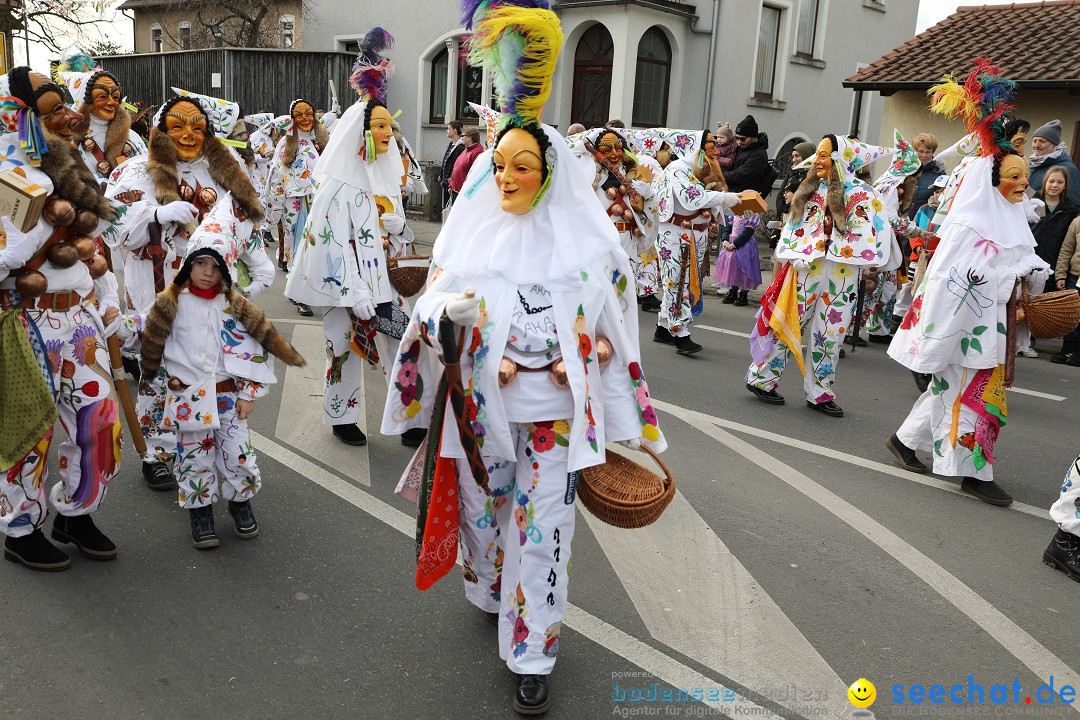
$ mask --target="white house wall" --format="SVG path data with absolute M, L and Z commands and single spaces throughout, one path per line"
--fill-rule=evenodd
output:
M 614 47 L 610 115 L 631 123 L 638 41 L 650 27 L 657 26 L 664 32 L 672 51 L 668 104 L 668 126 L 701 129 L 707 81 L 714 83 L 708 126 L 720 120 L 736 123 L 750 113 L 770 138 L 770 155 L 774 155 L 785 140 L 849 131 L 854 92 L 841 86 L 842 79 L 855 72 L 858 63 L 868 63 L 904 42 L 914 33 L 918 4 L 910 0 L 822 0 L 814 56 L 816 67 L 794 60 L 799 4 L 805 0 L 763 0 L 765 4 L 783 9 L 773 103 L 753 100 L 753 83 L 761 0 L 720 0 L 716 61 L 714 69 L 707 68 L 710 35 L 692 31 L 690 19 L 671 13 L 630 3 L 582 7 L 564 6 L 559 12 L 567 42 L 555 74 L 552 94 L 543 119 L 564 129 L 570 124 L 575 48 L 584 30 L 600 21 L 611 35 Z M 399 120 L 422 160 L 439 160 L 446 145 L 444 126 L 427 124 L 430 72 L 428 62 L 452 36 L 463 35 L 457 3 L 450 0 L 315 0 L 304 30 L 305 49 L 338 50 L 377 23 L 395 35 L 396 44 L 390 55 L 397 69 L 390 81 L 390 110 L 403 110 Z M 697 30 L 711 29 L 712 0 L 697 0 Z M 860 125 L 875 130 L 881 123 L 881 101 L 875 97 Z

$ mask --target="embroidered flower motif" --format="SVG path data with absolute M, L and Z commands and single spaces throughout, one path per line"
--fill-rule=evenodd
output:
M 555 434 L 552 428 L 538 425 L 533 432 L 532 441 L 533 449 L 538 453 L 547 452 L 555 447 Z
M 417 377 L 417 367 L 416 363 L 410 360 L 402 364 L 397 376 L 398 382 L 403 386 L 411 386 L 415 385 Z
M 848 245 L 844 245 L 839 251 L 840 256 L 845 258 L 849 258 L 853 257 L 854 253 L 853 249 Z
M 880 212 L 883 206 L 880 200 L 876 198 L 871 200 L 871 206 L 875 211 Z
M 875 250 L 869 249 L 865 249 L 860 253 L 860 257 L 865 260 L 870 261 L 874 260 L 878 256 Z
M 217 399 L 217 407 L 219 413 L 225 413 L 231 410 L 235 405 L 233 399 L 227 395 L 219 395 Z
M 183 403 L 176 408 L 176 416 L 178 421 L 185 421 L 191 417 L 192 409 L 187 403 Z

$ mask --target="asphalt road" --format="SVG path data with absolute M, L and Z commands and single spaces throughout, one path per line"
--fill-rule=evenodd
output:
M 874 344 L 840 361 L 836 390 L 846 417 L 830 419 L 805 408 L 794 363 L 780 386 L 789 404 L 765 407 L 744 390 L 748 343 L 754 308 L 733 308 L 711 297 L 694 335 L 705 351 L 689 359 L 650 341 L 655 315 L 641 316 L 643 361 L 670 446 L 664 458 L 677 478 L 680 495 L 656 525 L 634 532 L 604 527 L 579 507 L 569 608 L 553 682 L 552 718 L 671 716 L 843 717 L 852 710 L 844 690 L 861 676 L 877 684 L 876 716 L 1074 712 L 1070 705 L 1040 706 L 1034 692 L 1053 675 L 1056 688 L 1079 685 L 1080 650 L 1067 619 L 1080 587 L 1039 561 L 1054 528 L 1044 511 L 1056 497 L 1064 470 L 1080 450 L 1074 409 L 1080 396 L 1080 370 L 1048 363 L 1049 343 L 1039 359 L 1018 358 L 1017 387 L 1040 394 L 1009 393 L 1009 420 L 996 449 L 996 478 L 1018 501 L 1010 510 L 991 507 L 959 493 L 953 481 L 903 473 L 883 445 L 919 395 L 909 374 Z M 465 599 L 456 572 L 425 593 L 413 587 L 412 505 L 392 493 L 409 453 L 397 439 L 370 432 L 367 448 L 340 447 L 313 419 L 323 355 L 317 326 L 303 321 L 281 296 L 282 278 L 259 301 L 313 363 L 305 377 L 278 366 L 279 385 L 257 406 L 252 423 L 265 486 L 253 505 L 263 531 L 251 542 L 233 537 L 225 508 L 217 509 L 222 547 L 205 553 L 191 548 L 186 518 L 170 494 L 148 491 L 130 451 L 97 520 L 120 548 L 118 560 L 102 564 L 78 557 L 64 574 L 38 574 L 5 562 L 0 570 L 0 603 L 9 608 L 0 641 L 0 698 L 7 718 L 510 718 L 514 678 L 498 658 L 495 631 Z M 985 708 L 893 702 L 896 687 L 963 684 L 965 700 L 969 678 L 985 688 Z M 366 375 L 367 426 L 377 427 L 384 395 L 381 376 Z M 992 686 L 1020 684 L 1018 703 L 990 708 Z

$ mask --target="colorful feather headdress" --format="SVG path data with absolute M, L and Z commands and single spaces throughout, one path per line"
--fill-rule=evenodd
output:
M 963 120 L 971 134 L 978 138 L 982 154 L 1000 158 L 1007 152 L 1014 149 L 1005 132 L 1005 114 L 1015 106 L 1010 103 L 1016 91 L 1016 83 L 1002 76 L 1002 70 L 986 58 L 978 58 L 972 61 L 976 66 L 961 86 L 952 75 L 946 75 L 941 83 L 933 86 L 927 91 L 931 98 L 931 112 Z
M 502 113 L 502 125 L 528 126 L 540 123 L 540 116 L 551 90 L 552 78 L 563 42 L 563 36 L 558 18 L 549 8 L 548 0 L 462 0 L 463 24 L 473 32 L 469 42 L 469 62 L 486 68 L 491 72 Z
M 392 47 L 394 42 L 393 36 L 383 28 L 377 26 L 369 30 L 359 44 L 360 49 L 349 79 L 350 84 L 363 100 L 373 99 L 385 105 L 387 97 L 388 87 L 387 78 L 395 69 L 383 53 Z

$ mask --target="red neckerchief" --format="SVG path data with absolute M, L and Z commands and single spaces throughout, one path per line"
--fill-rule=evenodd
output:
M 204 290 L 197 287 L 194 283 L 189 283 L 189 291 L 194 295 L 201 298 L 209 300 L 218 296 L 221 292 L 220 284 L 212 288 Z

